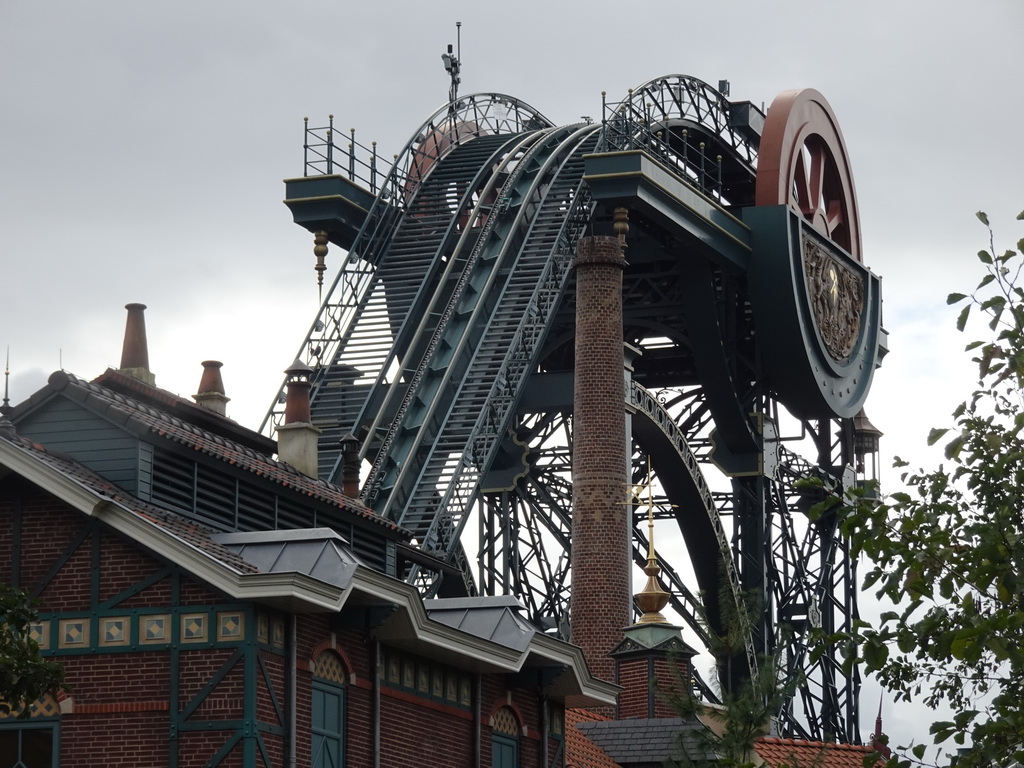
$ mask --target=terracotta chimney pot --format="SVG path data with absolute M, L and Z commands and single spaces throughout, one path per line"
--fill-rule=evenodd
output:
M 148 347 L 145 323 L 144 312 L 146 305 L 139 303 L 130 303 L 124 306 L 128 311 L 119 372 L 137 379 L 151 386 L 155 386 L 155 376 L 149 371 Z
M 310 394 L 312 369 L 297 359 L 285 372 L 288 376 L 284 423 L 277 427 L 278 445 L 278 458 L 307 476 L 318 477 L 318 441 L 321 431 L 311 423 Z
M 202 363 L 204 369 L 197 394 L 193 395 L 193 399 L 201 406 L 222 416 L 226 415 L 226 404 L 231 399 L 226 397 L 221 372 L 222 363 L 218 361 L 208 360 Z

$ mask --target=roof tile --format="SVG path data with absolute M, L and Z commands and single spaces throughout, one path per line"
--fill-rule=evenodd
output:
M 863 768 L 864 758 L 874 751 L 870 746 L 839 744 L 774 737 L 760 737 L 755 744 L 755 752 L 772 768 L 804 766 L 813 766 L 817 768 Z

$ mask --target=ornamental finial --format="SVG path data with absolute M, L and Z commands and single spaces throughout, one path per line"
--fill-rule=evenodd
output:
M 670 602 L 670 594 L 663 589 L 658 580 L 660 569 L 654 546 L 653 495 L 650 461 L 648 456 L 647 463 L 647 480 L 645 485 L 634 487 L 633 492 L 634 498 L 639 501 L 642 493 L 646 488 L 647 496 L 648 526 L 648 556 L 644 571 L 648 578 L 644 589 L 633 597 L 642 615 L 636 624 L 670 624 L 661 612 Z

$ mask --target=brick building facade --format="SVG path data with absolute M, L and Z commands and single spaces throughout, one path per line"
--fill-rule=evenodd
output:
M 0 417 L 0 578 L 38 597 L 41 620 L 31 631 L 46 655 L 64 662 L 69 690 L 37 703 L 29 720 L 0 720 L 0 765 L 51 766 L 448 766 L 489 765 L 558 766 L 565 763 L 565 699 L 612 706 L 616 688 L 591 676 L 580 649 L 537 632 L 521 618 L 512 598 L 423 599 L 400 578 L 412 560 L 423 560 L 403 530 L 344 495 L 340 489 L 272 458 L 276 445 L 211 409 L 174 396 L 124 371 L 109 371 L 90 383 L 60 371 L 32 398 Z

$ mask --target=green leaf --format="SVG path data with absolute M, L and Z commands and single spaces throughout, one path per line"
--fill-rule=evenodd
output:
M 989 264 L 989 265 L 993 263 L 993 257 L 988 251 L 983 249 L 977 254 L 980 261 L 984 264 Z
M 947 305 L 951 305 L 959 302 L 967 298 L 967 295 L 962 293 L 954 293 L 956 292 L 948 294 L 947 299 Z
M 934 428 L 929 431 L 927 442 L 928 445 L 934 445 L 949 431 L 948 428 Z
M 964 437 L 960 435 L 946 444 L 944 452 L 945 457 L 950 460 L 957 459 L 963 448 L 964 444 Z
M 968 304 L 963 308 L 958 317 L 956 324 L 956 326 L 959 331 L 963 331 L 966 325 L 970 311 L 972 305 Z
M 986 213 L 982 211 L 977 211 L 976 216 L 985 226 L 989 226 L 989 221 Z
M 867 643 L 864 647 L 864 658 L 869 670 L 880 669 L 885 663 L 888 657 L 888 647 L 877 641 Z

